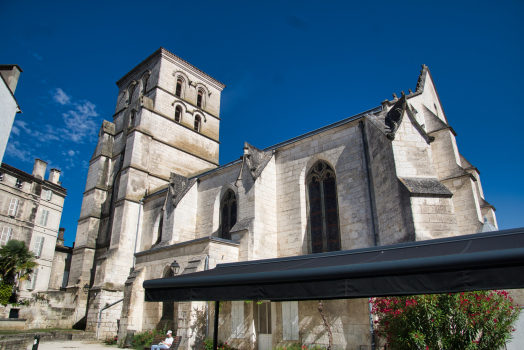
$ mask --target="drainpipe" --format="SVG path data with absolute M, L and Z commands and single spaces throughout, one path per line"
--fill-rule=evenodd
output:
M 123 298 L 111 304 L 104 307 L 100 310 L 99 315 L 97 327 L 97 332 L 96 337 L 97 335 L 97 340 L 99 340 L 99 332 L 101 321 L 102 312 L 106 309 L 107 309 L 118 303 L 123 301 Z
M 209 337 L 209 302 L 206 302 L 206 337 Z M 209 254 L 207 255 L 206 256 L 204 269 L 205 271 L 209 269 Z
M 361 131 L 363 147 L 367 180 L 368 186 L 368 193 L 370 201 L 370 209 L 372 222 L 373 240 L 373 246 L 377 246 L 377 235 L 375 225 L 374 209 L 370 175 L 368 153 L 367 140 L 364 123 L 361 120 L 359 123 L 359 127 Z M 371 298 L 368 298 L 369 318 L 370 329 L 371 337 L 371 349 L 375 350 L 375 338 L 373 322 L 372 309 Z
M 136 253 L 138 236 L 140 224 L 141 209 L 142 207 L 144 198 L 143 198 L 139 200 L 139 210 L 137 224 L 135 240 L 134 249 L 133 260 L 133 264 L 132 269 L 133 271 L 135 266 L 136 260 L 136 258 L 134 254 Z M 147 189 L 144 196 L 144 197 L 147 196 Z

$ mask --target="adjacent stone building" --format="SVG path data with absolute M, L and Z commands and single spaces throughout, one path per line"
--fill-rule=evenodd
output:
M 3 157 L 10 134 L 16 113 L 21 113 L 21 110 L 14 95 L 22 69 L 17 64 L 12 64 L 8 65 L 0 65 L 0 164 L 2 163 Z
M 354 116 L 264 149 L 259 149 L 246 142 L 237 159 L 222 166 L 218 164 L 220 112 L 220 94 L 225 85 L 161 47 L 117 82 L 119 90 L 113 122 L 104 121 L 100 129 L 98 142 L 90 164 L 78 227 L 67 290 L 76 304 L 76 322 L 85 321 L 88 330 L 96 330 L 101 310 L 100 339 L 118 334 L 122 340 L 127 331 L 140 331 L 168 326 L 183 336 L 182 349 L 200 349 L 202 340 L 212 332 L 213 307 L 205 302 L 166 303 L 144 303 L 142 281 L 209 269 L 222 263 L 302 255 L 475 233 L 490 225 L 497 227 L 494 209 L 484 198 L 478 171 L 458 150 L 455 133 L 448 122 L 428 67 L 423 66 L 415 90 Z M 239 348 L 264 350 L 286 343 L 327 344 L 327 336 L 315 301 L 251 303 L 241 301 L 223 303 L 220 313 L 219 338 Z M 324 301 L 324 311 L 331 325 L 336 348 L 361 349 L 371 344 L 369 309 L 366 299 Z M 82 293 L 87 284 L 90 293 Z

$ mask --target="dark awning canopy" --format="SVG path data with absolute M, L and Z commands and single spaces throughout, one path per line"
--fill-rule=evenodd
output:
M 274 301 L 326 299 L 341 299 L 378 296 L 420 294 L 496 289 L 509 289 L 524 288 L 524 228 L 515 229 L 386 246 L 302 256 L 224 264 L 219 264 L 215 269 L 179 276 L 144 281 L 145 301 L 163 301 L 271 300 Z

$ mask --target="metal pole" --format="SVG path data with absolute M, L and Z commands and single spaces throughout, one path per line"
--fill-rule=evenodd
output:
M 218 342 L 218 331 L 219 311 L 219 301 L 215 301 L 215 310 L 214 321 L 213 340 L 213 350 L 217 350 Z

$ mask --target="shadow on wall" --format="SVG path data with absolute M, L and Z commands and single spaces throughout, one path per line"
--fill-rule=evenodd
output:
M 191 332 L 189 337 L 192 338 L 194 337 L 194 344 L 195 344 L 193 348 L 201 348 L 200 344 L 203 344 L 204 340 L 206 337 L 205 330 L 206 332 L 206 315 L 205 308 L 201 310 L 195 308 L 193 309 L 194 315 L 194 322 L 192 322 L 189 328 Z

